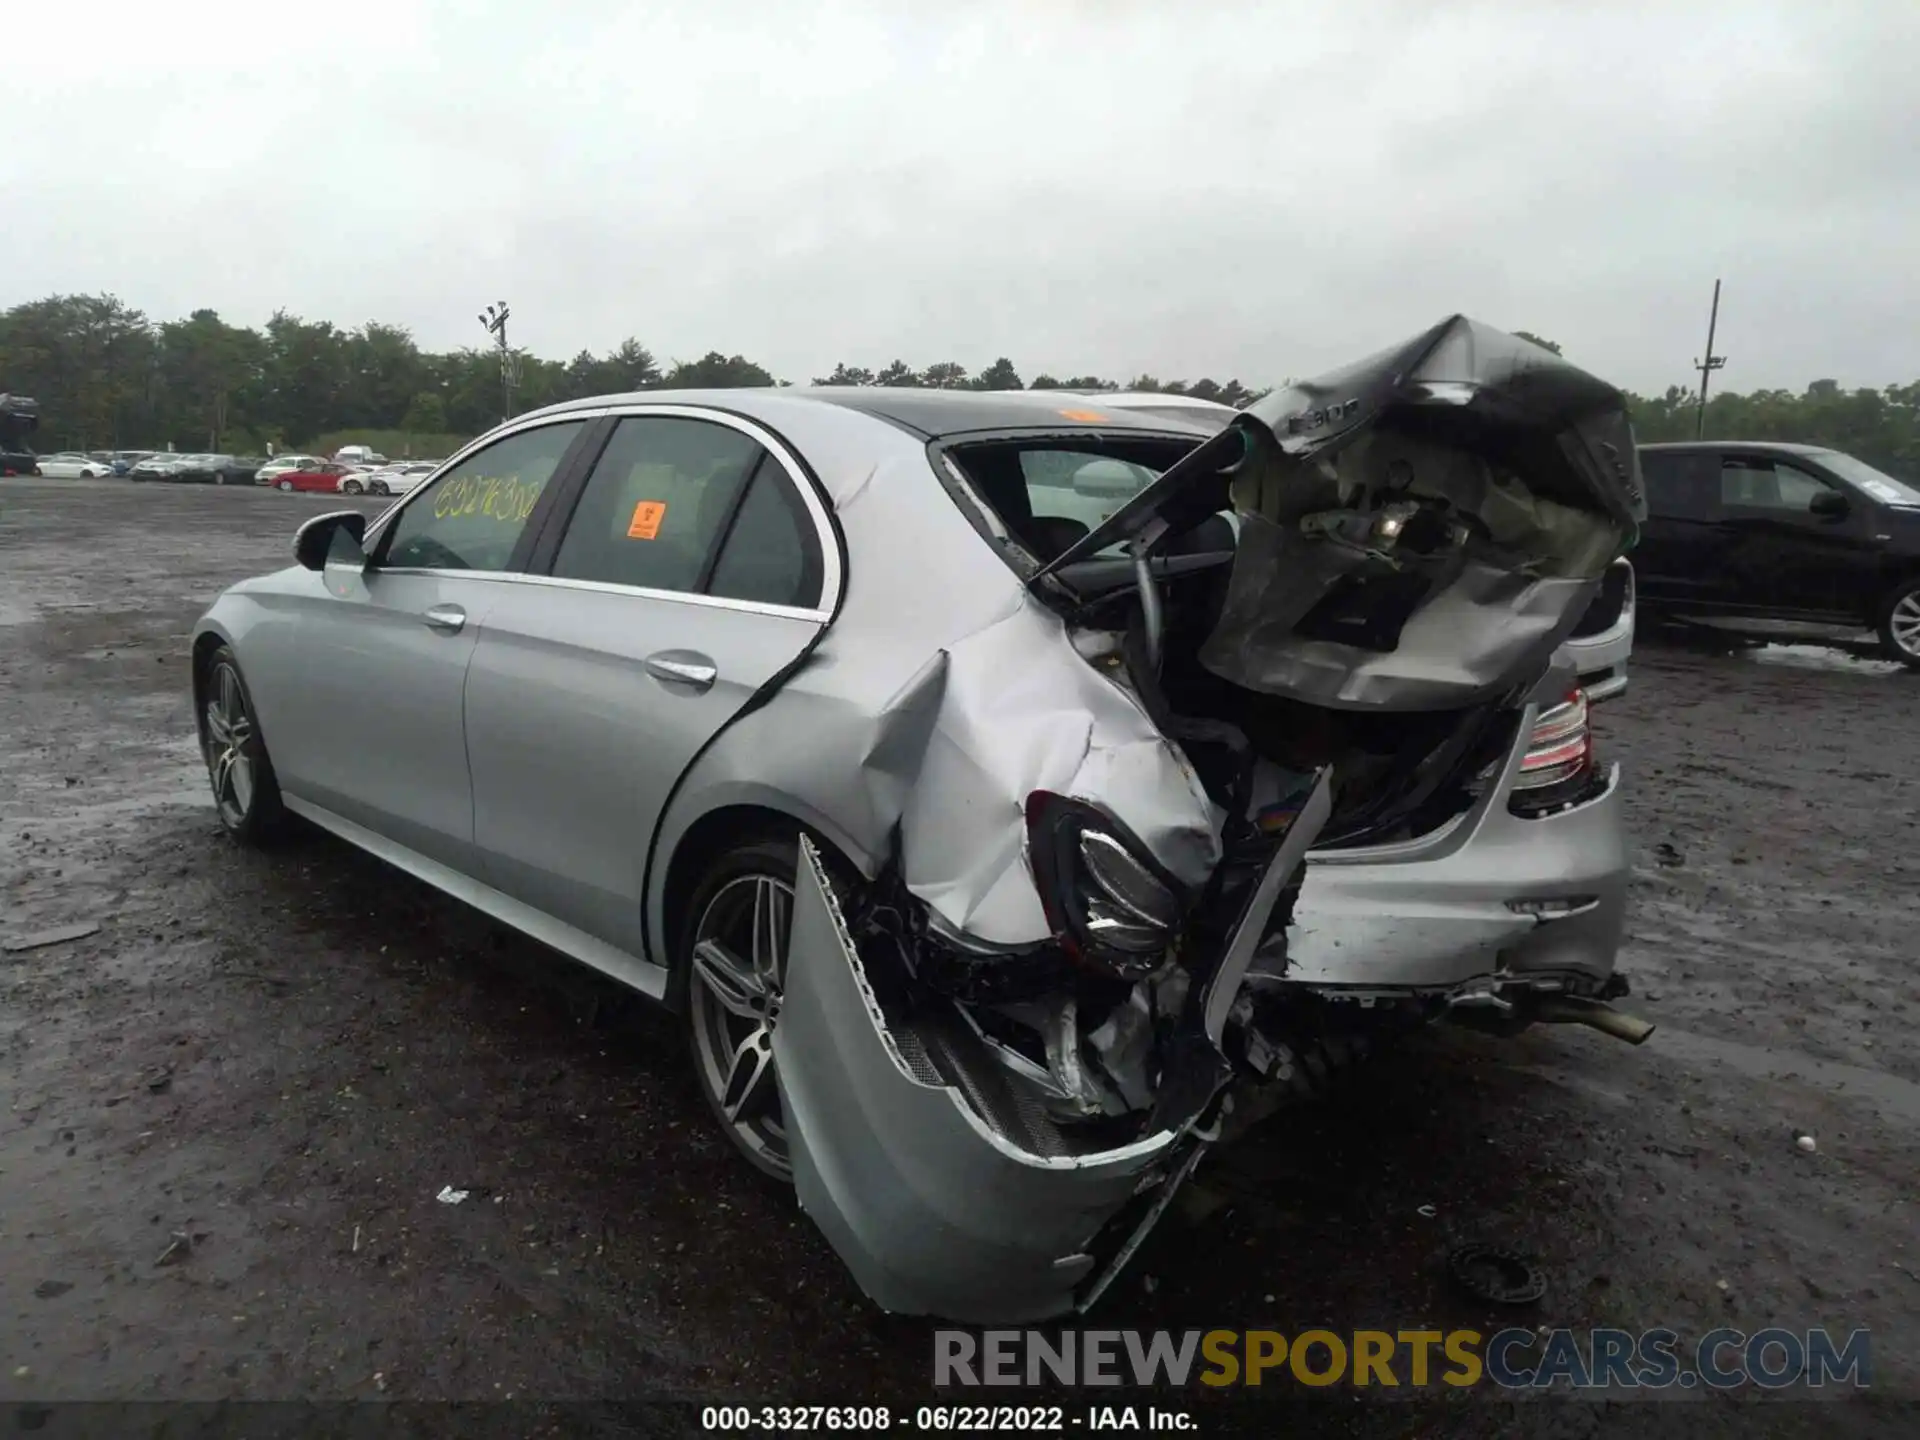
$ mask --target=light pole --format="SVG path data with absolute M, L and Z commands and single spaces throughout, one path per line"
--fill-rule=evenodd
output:
M 1716 356 L 1713 351 L 1721 286 L 1720 280 L 1716 279 L 1714 288 L 1705 358 L 1694 363 L 1701 377 L 1696 426 L 1696 439 L 1703 438 L 1709 379 L 1711 373 L 1725 367 L 1726 356 Z
M 495 337 L 499 352 L 503 400 L 503 419 L 511 419 L 513 412 L 514 368 L 508 344 L 507 327 L 510 312 L 506 302 L 502 301 L 487 307 L 478 317 L 484 328 Z

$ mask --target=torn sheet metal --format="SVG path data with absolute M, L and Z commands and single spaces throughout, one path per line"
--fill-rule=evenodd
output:
M 860 768 L 874 813 L 898 816 L 904 859 L 903 879 L 947 934 L 988 946 L 1028 946 L 1051 934 L 1025 856 L 1025 802 L 1036 789 L 1095 801 L 1125 822 L 1174 877 L 1191 886 L 1203 885 L 1219 858 L 1219 841 L 1204 788 L 1182 755 L 1129 697 L 1088 666 L 1043 664 L 1037 658 L 1062 649 L 1061 621 L 1028 603 L 955 644 L 923 668 L 882 708 Z
M 1125 538 L 1150 545 L 1230 502 L 1240 521 L 1240 538 L 1221 615 L 1198 656 L 1208 671 L 1245 688 L 1335 708 L 1418 710 L 1470 707 L 1529 677 L 1577 623 L 1607 565 L 1635 541 L 1646 507 L 1623 394 L 1539 346 L 1456 315 L 1409 341 L 1318 379 L 1283 388 L 1246 409 L 1229 428 L 1196 448 L 1046 569 L 1055 572 Z
M 1096 1270 L 1093 1243 L 1106 1222 L 1144 1185 L 1152 1185 L 1178 1138 L 1175 1127 L 1157 1130 L 1126 1146 L 1094 1153 L 1038 1153 L 999 1133 L 917 1050 L 912 1061 L 888 1025 L 811 843 L 803 839 L 782 1008 L 773 1043 L 798 1198 L 870 1297 L 887 1310 L 977 1323 L 1037 1321 L 1071 1311 L 1076 1291 Z
M 1633 543 L 1646 509 L 1623 395 L 1536 345 L 1456 316 L 1407 344 L 1315 381 L 1286 388 L 1248 408 L 1249 454 L 1230 483 L 1242 535 L 1223 611 L 1199 658 L 1208 671 L 1250 689 L 1343 708 L 1429 709 L 1477 704 L 1538 670 L 1578 621 L 1607 565 Z

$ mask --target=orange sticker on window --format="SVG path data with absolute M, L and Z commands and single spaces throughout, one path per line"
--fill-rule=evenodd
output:
M 1059 412 L 1063 417 L 1073 421 L 1095 423 L 1104 422 L 1109 418 L 1101 412 L 1089 410 L 1064 409 Z
M 635 507 L 626 533 L 629 539 L 652 540 L 657 537 L 667 509 L 665 502 L 649 501 L 640 501 Z

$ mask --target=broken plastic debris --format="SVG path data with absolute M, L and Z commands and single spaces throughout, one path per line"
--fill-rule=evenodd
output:
M 80 922 L 22 936 L 5 942 L 3 948 L 8 953 L 19 953 L 88 937 L 98 932 L 101 928 L 98 922 Z
M 1796 1146 L 1802 1151 L 1808 1153 L 1815 1153 L 1817 1149 L 1817 1143 L 1815 1137 L 1810 1134 L 1802 1134 L 1796 1138 Z
M 451 1205 L 458 1205 L 468 1198 L 469 1191 L 465 1190 L 457 1190 L 449 1185 L 443 1187 L 436 1197 L 439 1202 Z
M 1434 1218 L 1437 1214 L 1437 1208 L 1433 1204 L 1429 1203 L 1417 1206 L 1417 1213 L 1424 1218 Z
M 1449 1275 L 1459 1287 L 1474 1297 L 1490 1303 L 1521 1305 L 1537 1302 L 1546 1292 L 1546 1279 L 1539 1270 L 1514 1252 L 1493 1246 L 1470 1244 L 1452 1251 L 1448 1261 Z

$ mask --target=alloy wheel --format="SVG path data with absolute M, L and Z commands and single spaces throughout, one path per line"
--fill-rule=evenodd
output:
M 1893 607 L 1888 618 L 1888 633 L 1894 646 L 1912 661 L 1920 661 L 1920 589 L 1913 589 L 1904 594 Z
M 215 799 L 223 820 L 231 829 L 243 825 L 252 808 L 255 788 L 253 749 L 254 727 L 237 671 L 224 661 L 215 668 L 205 713 L 204 750 Z
M 736 1142 L 760 1168 L 783 1179 L 792 1176 L 775 1073 L 772 1040 L 781 1001 L 794 888 L 787 879 L 763 873 L 748 873 L 728 882 L 710 899 L 695 928 L 689 1001 L 696 1060 L 707 1088 Z

